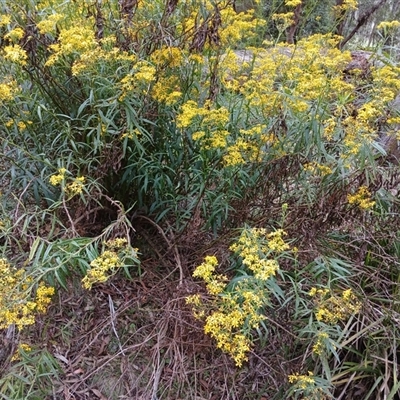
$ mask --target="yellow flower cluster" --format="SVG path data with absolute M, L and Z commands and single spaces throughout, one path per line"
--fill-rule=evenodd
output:
M 214 108 L 210 108 L 211 104 L 207 101 L 204 107 L 199 107 L 195 101 L 190 100 L 182 105 L 180 112 L 176 118 L 176 124 L 179 128 L 183 129 L 190 126 L 193 130 L 200 126 L 202 130 L 198 130 L 192 133 L 193 140 L 200 143 L 204 149 L 222 149 L 228 147 L 228 139 L 230 132 L 225 128 L 229 121 L 230 117 L 229 111 L 224 107 Z M 249 146 L 245 145 L 246 149 Z
M 85 181 L 85 177 L 81 176 L 82 177 L 77 177 L 73 179 L 73 181 L 68 183 L 63 186 L 63 190 L 69 198 L 71 198 L 78 194 L 82 193 L 84 186 Z M 63 183 L 66 179 L 66 173 L 68 172 L 66 168 L 58 168 L 58 174 L 52 175 L 49 179 L 50 185 L 57 186 Z
M 160 77 L 154 85 L 151 94 L 154 99 L 159 102 L 164 103 L 167 105 L 172 105 L 179 101 L 182 97 L 182 93 L 179 86 L 179 78 L 173 75 L 166 77 Z
M 191 125 L 192 122 L 196 117 L 204 115 L 207 111 L 202 108 L 199 108 L 196 102 L 192 100 L 188 100 L 185 104 L 182 105 L 180 114 L 177 116 L 176 120 L 176 124 L 180 129 L 186 128 Z
M 297 6 L 302 4 L 302 0 L 285 0 L 285 5 L 291 7 L 297 7 Z
M 272 20 L 274 20 L 276 24 L 276 26 L 279 31 L 283 31 L 289 27 L 294 23 L 294 13 L 292 12 L 288 12 L 286 13 L 277 13 L 272 15 Z
M 259 27 L 265 25 L 265 21 L 255 17 L 254 10 L 248 10 L 244 12 L 237 13 L 234 9 L 232 1 L 227 0 L 218 1 L 218 7 L 220 11 L 219 29 L 218 34 L 219 44 L 224 47 L 231 46 L 237 46 L 240 41 L 248 40 L 254 37 L 256 32 Z M 189 17 L 177 20 L 177 31 L 183 33 L 197 30 L 201 27 L 209 27 L 215 20 L 211 17 L 215 11 L 215 2 L 208 0 L 195 0 L 191 2 L 191 8 L 186 12 Z M 207 42 L 204 47 L 208 50 L 213 45 Z M 204 11 L 200 13 L 198 11 L 200 7 Z M 255 0 L 256 3 L 260 0 Z
M 314 287 L 310 290 L 309 295 L 315 298 L 316 309 L 315 314 L 317 320 L 325 323 L 334 325 L 340 321 L 344 321 L 349 318 L 353 314 L 357 314 L 361 309 L 361 303 L 354 294 L 351 289 L 344 290 L 340 296 L 329 291 L 329 289 L 318 289 Z
M 64 181 L 67 170 L 64 168 L 59 168 L 58 170 L 58 174 L 55 174 L 50 177 L 49 181 L 51 185 L 56 186 L 60 184 L 60 183 Z
M 329 337 L 328 333 L 324 332 L 319 332 L 321 333 L 318 333 L 316 342 L 315 343 L 312 348 L 312 352 L 317 355 L 322 355 L 325 350 L 327 346 L 327 341 L 329 341 Z
M 309 370 L 307 375 L 301 375 L 297 373 L 288 376 L 288 380 L 293 386 L 294 391 L 296 394 L 296 398 L 299 398 L 298 395 L 301 394 L 301 399 L 308 400 L 324 400 L 328 399 L 324 392 L 322 388 L 318 386 L 318 383 L 314 374 Z
M 311 386 L 315 385 L 315 379 L 314 374 L 310 371 L 309 370 L 308 375 L 301 375 L 297 373 L 292 375 L 289 375 L 288 378 L 289 383 L 296 384 L 300 387 L 299 388 L 304 390 L 309 388 Z
M 35 300 L 36 304 L 36 310 L 40 313 L 45 313 L 49 304 L 50 304 L 51 300 L 51 296 L 53 296 L 55 291 L 53 287 L 50 287 L 46 286 L 42 283 L 40 283 L 36 291 L 36 296 Z
M 57 22 L 58 22 L 65 17 L 64 16 L 60 14 L 56 13 L 53 13 L 46 18 L 41 21 L 37 23 L 37 27 L 40 33 L 44 35 L 44 34 L 55 33 L 56 29 Z
M 221 19 L 222 25 L 219 33 L 222 46 L 230 46 L 235 47 L 240 41 L 245 39 L 248 40 L 255 37 L 258 28 L 265 25 L 265 21 L 259 18 L 256 18 L 254 14 L 254 10 L 250 10 L 238 13 L 231 7 L 226 7 L 221 10 Z
M 138 62 L 135 66 L 135 70 L 124 77 L 120 80 L 121 94 L 118 100 L 122 101 L 130 95 L 136 96 L 139 93 L 146 94 L 150 88 L 150 86 L 156 79 L 156 68 L 148 63 L 142 62 Z
M 375 68 L 372 72 L 373 82 L 374 84 L 372 93 L 374 97 L 374 106 L 383 110 L 386 105 L 391 101 L 395 99 L 400 90 L 400 67 L 395 66 L 386 65 L 380 68 Z
M 366 186 L 361 186 L 354 195 L 350 195 L 350 193 L 347 197 L 348 201 L 349 204 L 353 204 L 358 206 L 359 207 L 364 210 L 368 210 L 374 206 L 376 202 L 373 200 L 371 200 L 371 194 Z
M 157 66 L 157 68 L 163 68 L 168 67 L 172 68 L 181 66 L 184 60 L 182 49 L 176 47 L 170 46 L 172 47 L 164 47 L 153 52 L 150 58 L 153 64 Z
M 95 283 L 101 283 L 106 282 L 109 278 L 109 272 L 114 270 L 114 269 L 122 266 L 121 260 L 118 255 L 115 251 L 105 250 L 100 256 L 93 260 L 90 264 L 91 268 L 87 272 L 86 276 L 82 280 L 83 287 L 90 290 Z
M 64 189 L 65 192 L 68 196 L 70 198 L 74 197 L 74 196 L 82 193 L 84 186 L 85 181 L 85 177 L 81 176 L 74 179 L 74 181 L 67 184 Z
M 103 40 L 100 44 L 96 43 L 96 49 L 91 49 L 81 54 L 74 62 L 72 68 L 72 74 L 75 76 L 88 72 L 98 73 L 98 68 L 109 65 L 113 69 L 123 66 L 130 70 L 133 63 L 137 62 L 137 56 L 126 51 L 122 51 L 116 47 L 109 48 L 107 40 Z
M 260 161 L 260 149 L 258 143 L 252 141 L 251 138 L 246 139 L 238 138 L 235 143 L 227 147 L 226 153 L 223 157 L 223 161 L 225 166 L 233 166 L 243 164 L 247 161 L 248 162 L 255 162 Z
M 135 67 L 136 67 L 136 71 L 134 75 L 134 78 L 136 82 L 141 83 L 147 85 L 155 81 L 156 77 L 156 68 L 152 65 L 145 62 L 138 62 Z
M 242 263 L 254 273 L 255 278 L 262 280 L 266 280 L 275 275 L 280 266 L 274 258 L 267 258 L 273 253 L 279 254 L 289 249 L 289 245 L 283 241 L 283 236 L 287 235 L 281 228 L 268 234 L 264 228 L 253 228 L 251 229 L 244 229 L 236 243 L 235 243 L 229 248 L 236 253 L 242 258 Z
M 8 25 L 11 23 L 11 19 L 10 15 L 7 15 L 4 14 L 0 15 L 0 27 Z
M 268 234 L 267 235 L 268 245 L 269 249 L 275 252 L 276 253 L 281 253 L 285 251 L 290 249 L 290 246 L 286 243 L 284 242 L 283 237 L 283 236 L 287 236 L 287 233 L 282 229 L 278 229 Z
M 126 248 L 128 245 L 128 240 L 125 238 L 114 238 L 116 239 L 107 240 L 109 241 L 105 242 L 105 246 L 107 249 L 115 251 L 116 250 L 120 250 Z
M 0 259 L 0 329 L 4 329 L 11 325 L 16 325 L 20 330 L 24 327 L 35 323 L 35 315 L 38 313 L 45 313 L 50 303 L 55 291 L 53 287 L 47 287 L 44 283 L 40 282 L 36 290 L 35 296 L 32 295 L 32 278 L 27 274 L 25 270 L 13 267 L 4 259 Z
M 101 283 L 106 282 L 113 273 L 117 272 L 117 268 L 124 266 L 127 256 L 132 261 L 139 264 L 138 255 L 138 249 L 131 247 L 127 238 L 114 238 L 103 243 L 104 250 L 98 257 L 91 261 L 90 266 L 91 268 L 87 271 L 86 275 L 82 280 L 83 287 L 90 290 L 95 283 Z
M 199 107 L 195 101 L 190 100 L 182 105 L 181 110 L 176 119 L 176 123 L 178 127 L 182 129 L 189 127 L 196 118 L 201 117 L 201 126 L 203 127 L 207 126 L 208 127 L 216 126 L 220 127 L 224 127 L 229 121 L 230 116 L 229 112 L 225 107 L 221 107 L 217 109 L 210 109 L 210 104 L 208 103 L 203 107 Z
M 14 354 L 11 359 L 11 361 L 17 361 L 21 360 L 21 351 L 25 352 L 23 353 L 28 353 L 32 351 L 32 350 L 31 346 L 25 343 L 20 343 L 17 350 Z
M 201 319 L 205 319 L 204 332 L 216 340 L 217 347 L 231 356 L 234 360 L 236 365 L 240 367 L 247 358 L 247 354 L 250 349 L 251 344 L 250 335 L 250 330 L 258 327 L 261 321 L 266 318 L 259 312 L 266 303 L 266 296 L 263 288 L 256 287 L 251 279 L 243 279 L 232 289 L 228 291 L 224 282 L 220 282 L 225 292 L 216 291 L 207 283 L 207 291 L 212 297 L 205 305 L 198 294 L 190 296 L 186 299 L 186 303 L 192 305 L 192 309 L 195 317 Z M 194 277 L 204 277 L 206 282 L 214 281 L 218 282 L 218 276 L 213 276 L 214 260 L 208 259 L 195 270 Z
M 4 37 L 5 39 L 9 39 L 15 43 L 16 42 L 20 40 L 24 35 L 25 34 L 22 28 L 18 27 L 15 28 L 7 33 Z
M 52 53 L 46 62 L 46 66 L 51 66 L 57 63 L 60 58 L 64 56 L 77 55 L 96 50 L 97 45 L 92 27 L 78 26 L 73 27 L 61 30 L 58 37 L 58 43 L 49 46 Z
M 208 292 L 213 295 L 216 295 L 220 293 L 225 289 L 226 285 L 227 277 L 223 275 L 218 275 L 214 274 L 218 261 L 215 256 L 206 256 L 204 262 L 197 267 L 193 273 L 193 277 L 196 277 L 204 280 L 206 284 Z
M 9 45 L 4 47 L 3 52 L 3 56 L 5 59 L 10 61 L 16 64 L 23 66 L 27 64 L 27 60 L 28 56 L 26 52 L 21 46 L 17 44 L 12 44 L 14 45 Z
M 196 318 L 205 319 L 204 331 L 216 340 L 217 347 L 231 355 L 238 367 L 247 359 L 247 355 L 251 345 L 250 333 L 252 329 L 257 328 L 265 318 L 261 313 L 262 308 L 267 304 L 268 296 L 265 290 L 265 281 L 275 274 L 279 267 L 278 261 L 267 257 L 273 254 L 277 255 L 289 249 L 289 245 L 282 238 L 287 234 L 281 228 L 268 234 L 265 229 L 260 228 L 244 229 L 238 240 L 229 248 L 242 258 L 242 262 L 255 276 L 245 276 L 231 288 L 226 285 L 227 277 L 216 273 L 218 262 L 216 256 L 206 256 L 203 263 L 198 266 L 193 273 L 194 277 L 203 279 L 206 284 L 206 290 L 211 297 L 204 305 L 200 295 L 189 296 L 185 301 L 192 306 L 192 310 Z
M 394 20 L 392 21 L 384 21 L 380 22 L 377 26 L 377 29 L 386 31 L 389 30 L 394 30 L 400 27 L 400 21 Z
M 324 177 L 325 176 L 332 174 L 332 170 L 329 166 L 315 162 L 311 162 L 304 165 L 304 170 L 311 173 L 311 174 Z
M 356 0 L 343 0 L 339 5 L 335 5 L 333 8 L 333 10 L 339 13 L 357 10 L 358 5 L 358 1 Z
M 0 83 L 0 102 L 9 101 L 14 99 L 14 97 L 18 90 L 16 83 L 14 80 L 10 79 L 8 82 L 4 82 Z

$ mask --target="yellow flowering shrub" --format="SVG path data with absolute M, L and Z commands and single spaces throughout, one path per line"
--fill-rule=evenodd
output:
M 284 242 L 283 237 L 287 233 L 281 229 L 268 233 L 264 228 L 253 228 L 251 229 L 244 229 L 236 243 L 235 243 L 229 248 L 241 257 L 243 265 L 250 269 L 257 279 L 266 280 L 275 275 L 279 267 L 276 256 L 290 248 L 288 244 Z
M 0 259 L 0 329 L 5 329 L 11 325 L 15 325 L 20 330 L 27 326 L 35 324 L 35 316 L 39 313 L 45 313 L 55 292 L 54 288 L 46 285 L 41 281 L 37 286 L 35 291 L 32 276 L 28 274 L 26 270 L 17 268 L 12 266 L 4 259 Z
M 289 245 L 282 238 L 287 234 L 281 229 L 269 233 L 263 228 L 243 229 L 241 237 L 231 246 L 231 250 L 239 256 L 244 267 L 248 269 L 253 275 L 246 274 L 234 285 L 227 284 L 228 278 L 224 275 L 216 273 L 218 262 L 216 256 L 206 256 L 203 263 L 194 270 L 193 277 L 201 279 L 205 282 L 209 300 L 203 300 L 199 294 L 187 297 L 186 302 L 192 306 L 195 317 L 205 321 L 204 332 L 215 339 L 217 347 L 231 356 L 237 366 L 241 366 L 247 359 L 247 354 L 252 347 L 251 331 L 259 327 L 260 323 L 266 318 L 261 311 L 268 303 L 268 294 L 264 283 L 274 275 L 279 267 L 276 257 L 289 249 Z
M 389 125 L 392 138 L 398 137 L 399 115 L 392 105 L 400 89 L 400 68 L 393 62 L 375 63 L 384 51 L 367 60 L 365 68 L 349 69 L 353 54 L 341 49 L 342 37 L 318 33 L 302 39 L 300 29 L 313 31 L 321 15 L 311 21 L 299 21 L 318 3 L 293 0 L 274 2 L 253 1 L 254 10 L 238 11 L 241 5 L 230 0 L 138 1 L 47 0 L 21 5 L 6 0 L 11 15 L 0 15 L 3 70 L 0 86 L 0 101 L 2 117 L 2 143 L 7 162 L 14 162 L 12 195 L 24 191 L 16 215 L 22 212 L 24 198 L 49 205 L 44 222 L 28 240 L 45 231 L 58 238 L 44 238 L 34 259 L 47 258 L 50 271 L 64 288 L 69 270 L 75 266 L 85 273 L 81 285 L 89 290 L 124 268 L 128 275 L 129 262 L 137 263 L 137 249 L 132 249 L 127 238 L 114 238 L 98 246 L 99 237 L 111 237 L 107 226 L 98 238 L 77 238 L 83 213 L 100 219 L 97 207 L 109 206 L 118 212 L 118 225 L 124 213 L 135 218 L 143 212 L 177 238 L 210 230 L 217 236 L 247 221 L 257 226 L 275 225 L 277 211 L 283 202 L 295 205 L 288 225 L 307 246 L 300 255 L 306 262 L 339 236 L 358 241 L 362 214 L 353 212 L 355 229 L 342 222 L 352 208 L 380 210 L 367 186 L 354 187 L 355 177 L 371 182 L 379 175 L 384 180 L 391 174 L 383 163 L 378 165 L 380 131 Z M 307 317 L 310 322 L 298 343 L 306 361 L 315 362 L 315 373 L 322 369 L 321 360 L 333 355 L 334 328 L 339 331 L 344 321 L 361 310 L 360 298 L 349 289 L 342 292 L 325 288 L 313 289 L 314 311 L 301 296 L 314 278 L 312 267 L 293 266 L 295 248 L 291 248 L 284 229 L 245 228 L 230 247 L 230 269 L 213 255 L 207 255 L 192 274 L 203 282 L 205 291 L 186 298 L 196 318 L 204 322 L 204 332 L 241 367 L 254 347 L 256 331 L 263 331 L 269 304 L 279 303 L 290 309 L 296 297 L 295 314 L 286 333 L 296 336 Z M 0 329 L 15 323 L 19 329 L 34 323 L 36 314 L 45 312 L 55 289 L 40 283 L 33 283 L 24 269 L 18 270 L 2 260 L 0 279 L 4 294 L 0 303 Z M 294 374 L 288 378 L 296 397 L 321 398 L 317 376 Z M 356 0 L 342 0 L 332 9 L 336 26 L 358 6 Z M 0 220 L 0 234 L 7 244 L 12 243 L 12 223 L 5 214 Z M 294 28 L 298 28 L 295 44 L 277 43 Z M 385 34 L 398 28 L 397 20 L 377 26 Z M 386 201 L 387 182 L 381 183 L 379 195 Z M 76 209 L 69 214 L 64 200 L 71 200 Z M 31 218 L 23 229 L 28 231 L 38 218 Z M 107 221 L 94 221 L 95 229 Z M 53 165 L 72 166 L 52 170 Z M 379 226 L 372 213 L 367 217 Z M 287 298 L 284 290 L 292 283 Z M 130 230 L 130 218 L 123 229 Z

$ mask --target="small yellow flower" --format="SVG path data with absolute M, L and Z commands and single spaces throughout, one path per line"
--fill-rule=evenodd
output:
M 272 250 L 279 253 L 289 249 L 291 247 L 286 243 L 285 243 L 282 237 L 287 235 L 287 234 L 283 229 L 279 229 L 267 235 L 268 241 L 268 247 Z
M 376 202 L 373 200 L 371 200 L 371 194 L 366 186 L 361 186 L 355 194 L 351 195 L 350 194 L 347 196 L 348 202 L 349 204 L 353 204 L 358 206 L 359 207 L 364 210 L 368 210 L 374 206 Z
M 400 27 L 400 22 L 396 20 L 392 20 L 394 21 L 383 21 L 378 24 L 377 29 L 380 30 L 394 30 Z
M 4 37 L 6 39 L 10 39 L 14 42 L 16 42 L 21 39 L 24 35 L 25 34 L 22 28 L 18 27 L 17 27 L 7 33 Z
M 36 310 L 41 313 L 47 312 L 46 311 L 51 301 L 51 297 L 54 295 L 55 291 L 54 287 L 45 286 L 42 282 L 38 288 L 36 292 L 36 300 L 35 298 L 36 306 Z
M 50 184 L 54 186 L 56 186 L 60 184 L 64 180 L 67 170 L 64 168 L 59 168 L 58 170 L 58 174 L 52 175 L 49 180 Z
M 218 265 L 218 261 L 216 257 L 214 256 L 206 256 L 203 263 L 198 266 L 193 273 L 193 277 L 201 278 L 202 279 L 206 282 L 210 282 L 216 266 Z
M 341 321 L 348 319 L 353 314 L 358 314 L 361 308 L 361 304 L 353 293 L 351 289 L 344 290 L 340 296 L 334 293 L 330 293 L 329 289 L 320 289 L 312 288 L 309 293 L 309 295 L 315 297 L 316 308 L 315 312 L 315 316 L 318 322 L 319 321 L 334 325 Z
M 291 7 L 295 7 L 302 4 L 302 0 L 285 0 L 285 5 Z
M 57 22 L 63 18 L 63 16 L 59 14 L 55 13 L 50 15 L 45 19 L 37 23 L 37 27 L 39 31 L 42 35 L 50 33 L 54 33 L 56 30 L 56 26 Z
M 102 283 L 107 281 L 109 277 L 109 271 L 112 271 L 116 268 L 122 266 L 121 260 L 116 252 L 108 250 L 105 250 L 100 256 L 93 260 L 90 264 L 91 268 L 87 272 L 86 276 L 82 280 L 83 287 L 90 290 L 95 283 Z
M 5 14 L 1 15 L 0 16 L 0 27 L 7 25 L 9 25 L 11 22 L 11 17 L 8 15 L 3 15 Z
M 26 353 L 28 353 L 32 351 L 32 350 L 31 346 L 25 343 L 20 343 L 17 350 L 14 354 L 11 359 L 11 361 L 17 361 L 21 360 L 21 350 Z
M 201 296 L 198 294 L 194 294 L 196 295 L 187 296 L 185 300 L 186 304 L 190 304 L 196 306 L 200 306 L 201 304 Z
M 128 244 L 128 240 L 125 238 L 116 238 L 114 239 L 109 240 L 105 243 L 105 247 L 108 249 L 115 250 L 119 250 L 126 247 Z
M 83 190 L 85 181 L 85 177 L 81 176 L 82 177 L 76 177 L 74 181 L 66 185 L 64 189 L 65 193 L 71 198 L 75 196 L 76 195 L 81 194 Z

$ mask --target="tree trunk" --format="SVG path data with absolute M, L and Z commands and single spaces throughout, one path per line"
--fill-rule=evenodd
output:
M 346 43 L 351 39 L 353 38 L 355 34 L 359 31 L 361 27 L 365 25 L 371 16 L 381 7 L 388 1 L 386 0 L 380 0 L 379 2 L 375 4 L 361 16 L 357 22 L 356 26 L 353 29 L 347 36 L 347 37 L 342 40 L 339 46 L 341 48 L 343 48 Z
M 287 39 L 287 43 L 292 44 L 294 44 L 295 40 L 295 34 L 298 29 L 300 23 L 300 19 L 302 11 L 302 3 L 298 4 L 300 5 L 297 5 L 294 11 L 294 21 L 292 25 L 287 29 L 286 33 Z

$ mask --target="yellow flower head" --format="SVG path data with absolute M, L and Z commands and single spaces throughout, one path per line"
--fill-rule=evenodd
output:
M 355 194 L 351 195 L 350 194 L 347 196 L 348 202 L 349 204 L 353 204 L 358 206 L 359 207 L 364 210 L 368 210 L 374 206 L 376 202 L 373 200 L 371 200 L 371 194 L 366 186 L 361 186 Z
M 202 279 L 206 282 L 210 282 L 213 274 L 215 272 L 215 268 L 218 264 L 218 259 L 214 256 L 206 256 L 203 263 L 198 266 L 194 271 L 193 273 L 193 277 L 201 278 Z
M 76 177 L 74 181 L 70 183 L 65 186 L 64 190 L 66 193 L 70 198 L 74 197 L 74 196 L 82 193 L 84 186 L 85 181 L 85 177 L 81 176 L 82 177 Z
M 21 46 L 17 44 L 12 44 L 14 45 L 5 46 L 3 52 L 4 50 L 4 57 L 5 59 L 13 62 L 22 66 L 26 65 L 28 56 L 26 52 Z
M 25 34 L 22 28 L 18 27 L 17 27 L 7 33 L 4 37 L 5 39 L 9 39 L 14 42 L 16 42 L 20 40 L 24 35 Z

